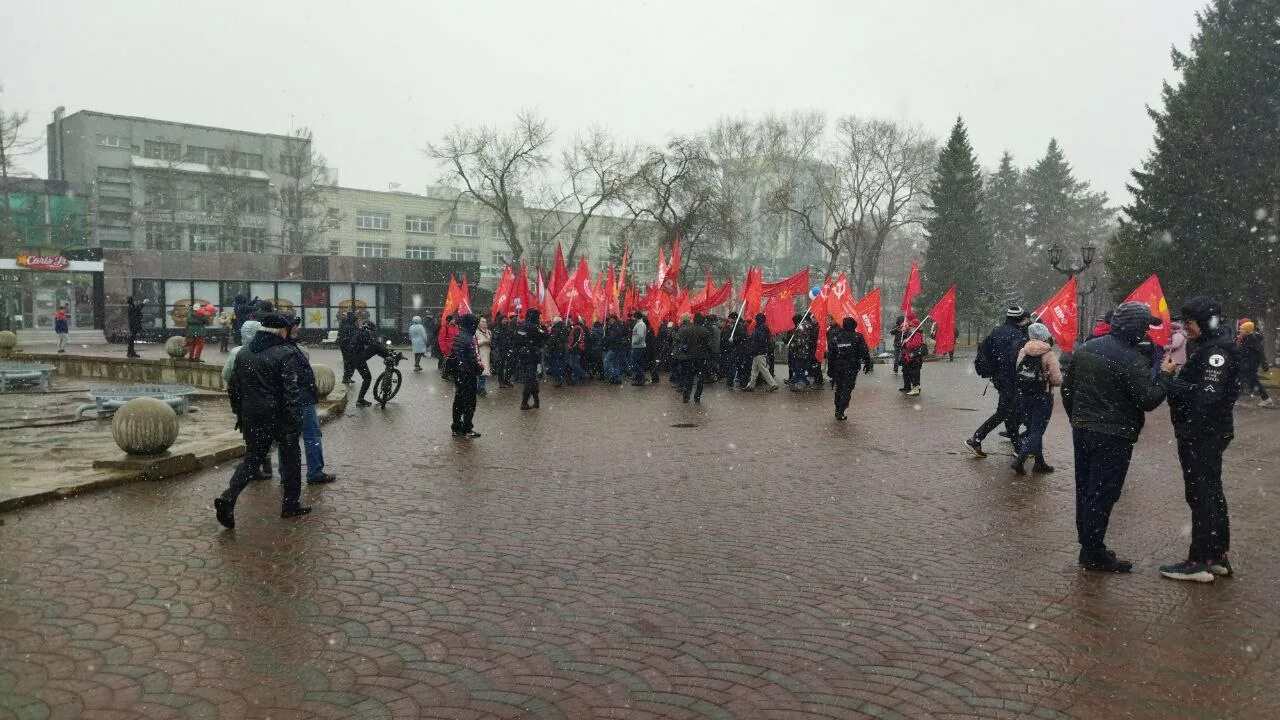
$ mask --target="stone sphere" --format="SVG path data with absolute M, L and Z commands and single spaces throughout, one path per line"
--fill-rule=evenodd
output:
M 139 397 L 127 402 L 116 411 L 112 420 L 112 435 L 117 445 L 129 455 L 153 455 L 166 451 L 176 440 L 179 433 L 179 422 L 176 412 L 166 403 L 155 398 Z
M 322 364 L 312 364 L 312 369 L 314 373 L 317 395 L 317 399 L 324 399 L 331 393 L 334 388 L 336 383 L 336 379 L 334 371 L 326 365 Z
M 15 333 L 11 331 L 0 331 L 0 350 L 11 350 L 17 346 L 17 338 Z
M 165 352 L 172 358 L 177 359 L 186 356 L 186 338 L 181 336 L 174 336 L 167 339 L 165 346 Z

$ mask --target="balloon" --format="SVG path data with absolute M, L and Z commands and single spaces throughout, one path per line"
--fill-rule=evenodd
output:
M 812 299 L 816 299 L 821 293 L 821 286 L 813 286 L 809 292 L 809 297 Z

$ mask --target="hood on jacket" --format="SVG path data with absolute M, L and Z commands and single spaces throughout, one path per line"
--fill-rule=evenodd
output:
M 1027 341 L 1023 347 L 1023 351 L 1026 355 L 1038 357 L 1046 354 L 1052 349 L 1052 345 L 1046 341 L 1036 339 L 1032 339 Z
M 458 325 L 464 330 L 469 333 L 474 334 L 479 324 L 479 319 L 474 315 L 469 313 L 463 315 L 458 320 Z
M 255 335 L 262 327 L 261 323 L 256 320 L 248 320 L 243 323 L 241 327 L 241 345 L 247 345 L 253 340 Z
M 1041 323 L 1037 322 L 1027 326 L 1027 334 L 1030 339 L 1046 342 L 1050 341 L 1052 336 L 1047 326 Z
M 418 325 L 422 325 L 422 318 L 416 315 L 412 317 L 411 324 Z

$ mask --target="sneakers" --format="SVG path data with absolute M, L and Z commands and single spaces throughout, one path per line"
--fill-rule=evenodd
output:
M 1052 473 L 1055 471 L 1054 467 L 1044 463 L 1036 463 L 1031 470 L 1033 473 L 1044 474 Z
M 836 412 L 835 419 L 838 421 L 847 421 L 847 416 L 843 413 Z
M 1132 569 L 1132 562 L 1125 560 L 1118 559 L 1113 551 L 1106 549 L 1096 554 L 1090 554 L 1082 549 L 1078 559 L 1080 567 L 1091 571 L 1121 573 L 1129 573 Z
M 981 442 L 975 438 L 970 438 L 964 441 L 965 446 L 978 458 L 986 458 L 987 456 L 982 447 Z
M 1188 559 L 1173 565 L 1166 565 L 1159 568 L 1160 574 L 1164 577 L 1177 580 L 1190 581 L 1205 583 L 1214 582 L 1215 574 L 1211 571 L 1208 563 L 1193 561 Z
M 919 396 L 921 393 L 921 389 L 919 385 L 911 387 L 911 390 L 906 393 L 906 395 L 911 396 Z
M 283 508 L 281 514 L 281 518 L 289 518 L 301 516 L 308 514 L 312 511 L 311 506 L 297 505 L 295 506 Z
M 217 521 L 223 526 L 228 529 L 232 529 L 235 527 L 234 512 L 234 504 L 229 501 L 219 497 L 213 501 Z
M 332 474 L 324 473 L 313 478 L 309 478 L 305 481 L 310 485 L 328 484 L 336 481 L 336 476 Z
M 363 398 L 359 398 L 356 402 L 357 407 L 369 407 L 373 404 L 371 402 Z
M 1273 406 L 1274 402 L 1271 398 L 1267 398 L 1257 403 L 1257 406 L 1261 408 L 1268 408 Z
M 481 434 L 472 430 L 461 435 L 468 439 L 476 439 L 481 437 Z
M 776 384 L 768 386 L 768 392 L 774 392 L 779 390 L 779 385 Z
M 1223 553 L 1220 557 L 1209 562 L 1209 568 L 1210 572 L 1219 577 L 1229 577 L 1233 576 L 1233 569 L 1230 563 L 1228 553 Z
M 1016 458 L 1011 465 L 1011 467 L 1017 475 L 1022 476 L 1027 475 L 1024 466 L 1025 458 Z

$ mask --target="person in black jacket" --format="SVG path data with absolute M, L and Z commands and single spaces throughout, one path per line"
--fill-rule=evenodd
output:
M 691 323 L 687 315 L 683 317 L 676 338 L 677 352 L 683 356 L 683 367 L 680 372 L 680 386 L 683 402 L 688 403 L 692 391 L 694 403 L 699 403 L 704 387 L 704 377 L 709 373 L 709 362 L 712 356 L 712 345 L 711 332 L 702 313 L 694 313 Z
M 140 301 L 135 303 L 134 299 L 131 295 L 127 300 L 128 339 L 127 352 L 127 357 L 132 358 L 136 358 L 140 357 L 135 348 L 135 344 L 137 337 L 142 333 L 142 310 L 146 302 L 145 298 Z
M 325 465 L 321 431 L 317 412 L 318 394 L 314 372 L 309 357 L 303 349 L 297 345 L 296 337 L 301 324 L 301 317 L 290 318 L 290 325 L 287 343 L 295 354 L 294 361 L 298 372 L 299 402 L 302 419 L 301 432 L 302 445 L 307 469 L 305 477 L 307 484 L 313 485 L 330 483 L 336 481 L 337 476 L 324 472 Z M 281 445 L 278 452 L 280 467 L 284 467 L 287 460 L 284 446 Z
M 337 341 L 337 345 L 342 357 L 343 369 L 341 383 L 348 384 L 353 383 L 352 376 L 355 370 L 355 364 L 352 353 L 352 344 L 357 328 L 355 311 L 347 311 L 340 320 Z
M 861 366 L 865 374 L 872 372 L 873 366 L 870 352 L 864 337 L 857 331 L 858 321 L 851 317 L 847 317 L 842 320 L 840 328 L 830 333 L 828 340 L 828 372 L 832 379 L 835 398 L 835 419 L 839 421 L 847 420 L 845 413 L 850 403 L 852 392 L 856 384 L 857 372 Z
M 1220 303 L 1208 297 L 1196 297 L 1187 301 L 1182 310 L 1190 349 L 1180 370 L 1170 354 L 1163 358 L 1159 382 L 1166 390 L 1184 483 L 1185 499 L 1192 511 L 1191 543 L 1186 560 L 1159 568 L 1162 575 L 1172 579 L 1211 582 L 1218 576 L 1229 576 L 1233 572 L 1229 561 L 1230 537 L 1228 510 L 1221 478 L 1223 453 L 1234 436 L 1233 407 L 1239 395 L 1239 362 L 1232 337 L 1223 325 Z
M 366 399 L 366 394 L 372 382 L 372 376 L 367 364 L 368 360 L 375 356 L 388 357 L 392 351 L 385 347 L 379 340 L 370 321 L 368 310 L 361 310 L 356 315 L 356 327 L 350 341 L 350 353 L 354 371 L 362 377 L 361 384 L 356 405 L 360 407 L 367 407 L 373 404 Z
M 1155 409 L 1165 398 L 1166 393 L 1150 375 L 1148 363 L 1136 347 L 1155 321 L 1145 303 L 1127 301 L 1114 310 L 1108 334 L 1089 341 L 1076 350 L 1062 387 L 1062 401 L 1073 429 L 1076 497 L 1076 525 L 1080 545 L 1079 564 L 1086 569 L 1113 572 L 1130 572 L 1132 562 L 1118 559 L 1106 546 L 1105 537 L 1112 508 L 1120 496 L 1135 443 L 1144 424 L 1145 413 Z
M 302 417 L 296 352 L 287 339 L 290 327 L 289 320 L 277 314 L 267 314 L 258 318 L 263 326 L 249 345 L 242 348 L 237 355 L 229 393 L 235 415 L 246 445 L 246 454 L 234 473 L 227 489 L 214 502 L 217 521 L 227 528 L 235 527 L 234 508 L 237 498 L 267 459 L 273 442 L 279 443 L 281 462 L 280 472 L 284 487 L 281 518 L 307 514 L 312 508 L 300 504 L 301 476 L 299 439 L 302 429 Z
M 547 340 L 547 333 L 540 325 L 540 313 L 538 309 L 532 308 L 526 311 L 526 319 L 517 329 L 514 336 L 515 354 L 521 381 L 523 385 L 521 409 L 526 410 L 540 407 L 537 367 Z
M 1266 362 L 1265 345 L 1260 332 L 1253 321 L 1246 320 L 1240 324 L 1240 335 L 1238 339 L 1238 358 L 1240 363 L 1241 388 L 1252 396 L 1256 390 L 1260 398 L 1259 407 L 1272 407 L 1274 403 L 1258 377 L 1260 369 L 1265 372 Z
M 474 431 L 473 420 L 476 407 L 477 387 L 476 378 L 483 370 L 478 358 L 475 340 L 475 332 L 480 320 L 468 312 L 457 319 L 459 330 L 452 340 L 449 356 L 449 362 L 453 367 L 452 375 L 455 385 L 455 393 L 453 401 L 451 430 L 454 436 L 472 439 L 481 437 L 480 433 Z
M 985 363 L 988 369 L 982 375 L 989 378 L 998 395 L 997 409 L 965 442 L 966 447 L 977 457 L 982 458 L 987 456 L 980 445 L 988 433 L 1003 422 L 1010 440 L 1018 447 L 1018 430 L 1021 418 L 1017 406 L 1017 395 L 1015 386 L 1016 362 L 1019 352 L 1027 340 L 1025 328 L 1030 322 L 1030 315 L 1018 305 L 1007 308 L 1005 322 L 994 328 L 978 350 L 979 359 L 975 362 L 980 368 Z

